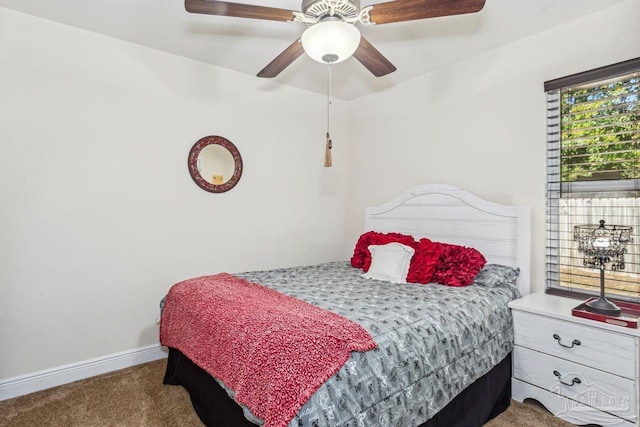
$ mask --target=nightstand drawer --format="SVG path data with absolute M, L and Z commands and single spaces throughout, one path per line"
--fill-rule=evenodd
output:
M 567 408 L 580 409 L 581 404 L 596 408 L 628 420 L 634 420 L 637 415 L 636 392 L 634 381 L 564 360 L 536 351 L 516 346 L 514 350 L 514 362 L 513 377 L 553 393 L 574 400 L 566 402 Z
M 635 341 L 633 337 L 614 333 L 578 324 L 565 322 L 548 317 L 521 311 L 513 311 L 514 324 L 515 344 L 605 371 L 630 379 L 635 379 L 636 373 L 635 364 L 636 358 Z

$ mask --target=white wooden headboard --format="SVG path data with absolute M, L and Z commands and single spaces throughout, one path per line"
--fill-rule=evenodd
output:
M 390 201 L 379 206 L 365 208 L 365 231 L 396 232 L 413 236 L 417 239 L 425 237 L 435 241 L 457 244 L 475 248 L 483 254 L 489 263 L 501 264 L 521 268 L 517 284 L 523 295 L 528 294 L 530 290 L 530 207 L 503 205 L 483 200 L 464 190 L 455 186 L 440 184 L 430 184 L 416 187 L 402 193 Z

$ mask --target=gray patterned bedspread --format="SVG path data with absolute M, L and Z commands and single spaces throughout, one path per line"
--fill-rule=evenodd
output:
M 422 424 L 439 411 L 460 392 L 502 360 L 512 349 L 513 336 L 511 315 L 506 302 L 519 297 L 519 291 L 512 285 L 489 287 L 474 285 L 462 288 L 455 288 L 432 284 L 396 284 L 360 278 L 361 270 L 352 268 L 346 261 L 317 265 L 237 274 L 249 281 L 259 283 L 351 319 L 368 330 L 378 345 L 377 349 L 364 353 L 354 352 L 346 364 L 315 393 L 290 423 L 289 427 L 306 426 L 416 426 Z M 257 423 L 261 423 L 244 407 L 246 417 Z

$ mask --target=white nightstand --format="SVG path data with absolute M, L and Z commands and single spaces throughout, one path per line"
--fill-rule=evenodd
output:
M 579 300 L 534 293 L 509 303 L 514 321 L 514 339 L 512 389 L 513 398 L 522 403 L 527 397 L 537 400 L 556 416 L 575 424 L 593 424 L 623 426 L 640 426 L 639 420 L 640 330 L 617 326 L 572 316 L 571 309 L 579 304 Z

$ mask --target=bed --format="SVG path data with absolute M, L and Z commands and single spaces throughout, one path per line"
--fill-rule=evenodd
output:
M 499 271 L 520 272 L 508 280 L 492 281 L 493 275 L 477 274 L 472 285 L 463 287 L 413 283 L 396 283 L 362 277 L 363 272 L 346 261 L 238 274 L 234 277 L 336 314 L 355 323 L 367 331 L 375 342 L 375 349 L 350 352 L 347 360 L 302 403 L 293 417 L 278 425 L 303 426 L 479 426 L 504 410 L 509 404 L 513 332 L 507 302 L 529 292 L 530 223 L 528 207 L 502 205 L 483 200 L 462 189 L 447 185 L 433 184 L 420 186 L 404 192 L 385 204 L 365 209 L 365 232 L 394 233 L 476 249 L 487 259 L 481 273 Z M 177 345 L 169 347 L 169 356 L 164 384 L 183 385 L 189 392 L 194 408 L 206 426 L 255 426 L 264 422 L 245 405 L 240 405 L 234 389 L 208 373 L 210 365 Z M 179 330 L 189 333 L 193 326 L 189 323 Z M 266 424 L 277 425 L 269 419 Z M 485 283 L 480 277 L 491 279 Z

